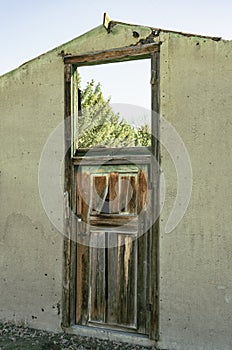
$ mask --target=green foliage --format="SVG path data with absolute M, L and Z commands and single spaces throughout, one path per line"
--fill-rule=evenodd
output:
M 148 125 L 144 125 L 137 129 L 131 125 L 118 114 L 114 113 L 110 105 L 110 98 L 105 100 L 102 93 L 100 82 L 95 87 L 94 80 L 90 81 L 81 93 L 81 110 L 78 117 L 78 148 L 88 148 L 98 146 L 114 147 L 145 146 L 150 146 L 151 133 Z
M 143 146 L 147 146 L 145 147 L 151 146 L 151 127 L 150 129 L 149 125 L 146 124 L 138 128 L 136 135 L 137 135 L 137 144 Z

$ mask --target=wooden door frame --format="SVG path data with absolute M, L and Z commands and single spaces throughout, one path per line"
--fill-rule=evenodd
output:
M 72 149 L 72 128 L 71 124 L 72 102 L 72 86 L 71 78 L 73 67 L 103 64 L 114 62 L 119 62 L 149 58 L 151 59 L 151 101 L 152 117 L 151 121 L 152 133 L 152 153 L 154 157 L 152 176 L 152 184 L 153 188 L 152 205 L 154 209 L 154 215 L 158 216 L 160 205 L 159 201 L 160 183 L 159 165 L 160 163 L 160 147 L 159 143 L 160 123 L 160 64 L 160 43 L 153 43 L 137 46 L 131 46 L 110 50 L 80 55 L 72 55 L 64 56 L 64 132 L 65 144 L 64 179 L 64 192 L 65 196 L 64 209 L 64 231 L 63 264 L 62 316 L 62 326 L 68 333 L 74 325 L 75 327 L 75 295 L 76 257 L 77 252 L 75 238 L 73 241 L 72 236 L 76 230 L 76 224 L 73 213 L 76 211 L 76 205 L 75 172 L 77 160 L 73 158 Z M 149 338 L 157 341 L 159 337 L 159 237 L 159 219 L 157 219 L 152 228 L 150 251 L 150 271 L 155 271 L 155 274 L 150 273 L 151 278 L 150 285 L 150 302 L 148 306 L 150 313 L 151 323 Z

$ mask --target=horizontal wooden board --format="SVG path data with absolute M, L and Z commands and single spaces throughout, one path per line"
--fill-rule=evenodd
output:
M 142 45 L 137 45 L 114 49 L 96 52 L 93 52 L 80 55 L 70 55 L 64 56 L 64 60 L 65 64 L 75 64 L 79 66 L 92 64 L 103 63 L 109 61 L 116 61 L 121 59 L 128 60 L 135 58 L 139 58 L 138 56 L 144 55 L 142 58 L 148 58 L 150 53 L 158 52 L 160 48 L 160 43 L 160 42 Z
M 90 218 L 90 225 L 94 227 L 94 226 L 101 227 L 106 229 L 108 227 L 112 228 L 120 226 L 124 226 L 128 230 L 132 229 L 134 230 L 138 228 L 138 218 L 137 216 L 129 215 L 105 215 L 102 214 L 98 215 L 91 215 Z

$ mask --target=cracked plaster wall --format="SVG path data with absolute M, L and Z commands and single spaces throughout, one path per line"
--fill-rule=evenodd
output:
M 176 197 L 176 173 L 174 165 L 166 151 L 162 148 L 162 168 L 165 176 L 166 188 L 166 196 L 165 205 L 161 215 L 160 262 L 160 340 L 159 345 L 162 349 L 183 350 L 232 350 L 232 276 L 231 272 L 232 260 L 232 225 L 231 221 L 232 205 L 232 189 L 231 182 L 232 164 L 231 160 L 232 136 L 232 41 L 215 41 L 210 39 L 195 37 L 188 37 L 171 33 L 161 33 L 161 60 L 161 115 L 169 121 L 177 130 L 189 152 L 193 174 L 193 183 L 191 199 L 185 215 L 173 232 L 164 234 L 164 227 Z

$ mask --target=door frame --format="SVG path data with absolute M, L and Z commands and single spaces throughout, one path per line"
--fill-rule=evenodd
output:
M 160 125 L 160 43 L 153 43 L 136 46 L 132 46 L 80 55 L 68 55 L 63 57 L 64 63 L 64 128 L 65 148 L 64 171 L 64 233 L 63 260 L 63 279 L 62 302 L 62 327 L 65 331 L 75 333 L 75 328 L 77 335 L 81 333 L 81 327 L 88 328 L 84 326 L 75 326 L 75 320 L 76 262 L 77 252 L 75 239 L 72 239 L 76 228 L 76 221 L 73 213 L 76 213 L 76 191 L 75 176 L 77 160 L 74 153 L 73 146 L 72 105 L 72 75 L 76 67 L 83 66 L 94 65 L 150 58 L 151 62 L 151 127 L 152 129 L 151 152 L 153 156 L 152 165 L 151 184 L 153 189 L 152 202 L 151 204 L 155 217 L 158 217 L 160 206 L 160 172 L 159 168 L 160 160 L 160 145 L 159 141 Z M 159 217 L 155 222 L 151 229 L 152 235 L 150 250 L 151 271 L 156 271 L 151 276 L 150 302 L 148 306 L 150 313 L 150 325 L 149 339 L 157 341 L 159 338 Z M 101 336 L 101 332 L 90 329 L 92 336 Z M 85 330 L 83 330 L 82 334 L 86 334 Z

